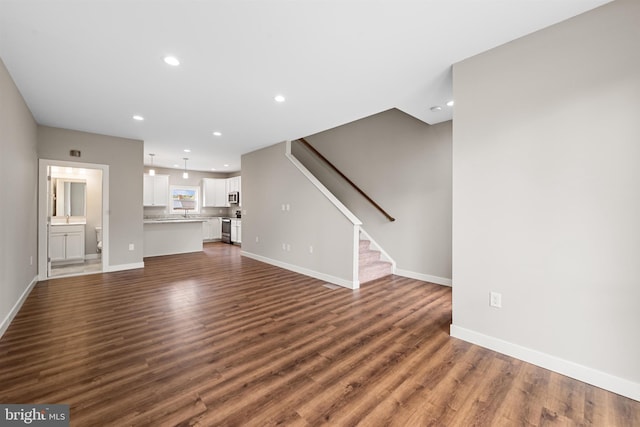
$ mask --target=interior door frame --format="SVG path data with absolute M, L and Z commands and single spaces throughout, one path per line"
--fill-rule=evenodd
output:
M 92 169 L 102 170 L 102 229 L 103 233 L 102 270 L 104 273 L 109 265 L 109 166 L 101 164 L 74 162 L 48 159 L 39 159 L 38 194 L 38 280 L 48 280 L 48 211 L 48 167 L 53 166 Z

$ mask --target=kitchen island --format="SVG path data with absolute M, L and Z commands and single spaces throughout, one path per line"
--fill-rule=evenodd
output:
M 144 242 L 143 257 L 147 257 L 176 254 L 203 251 L 202 227 L 202 223 L 206 220 L 194 218 L 168 218 L 166 219 L 144 219 Z

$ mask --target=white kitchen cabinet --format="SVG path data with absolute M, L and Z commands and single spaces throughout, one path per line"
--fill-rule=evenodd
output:
M 204 241 L 211 240 L 211 226 L 209 222 L 210 221 L 204 221 L 202 224 L 202 240 Z
M 239 219 L 231 219 L 231 242 L 234 243 L 241 243 L 241 220 Z
M 228 179 L 207 178 L 203 178 L 202 181 L 203 207 L 229 207 L 227 195 L 228 193 Z
M 143 180 L 143 206 L 167 206 L 169 199 L 169 175 L 157 175 L 151 176 L 145 173 Z
M 221 218 L 215 217 L 217 218 L 210 218 L 206 221 L 203 222 L 203 240 L 207 241 L 212 240 L 221 240 Z
M 227 179 L 228 181 L 229 192 L 239 192 L 240 190 L 240 178 L 241 177 L 237 176 L 236 177 L 232 177 Z
M 49 256 L 52 262 L 67 263 L 84 261 L 85 235 L 85 225 L 56 225 L 50 227 L 51 231 L 49 237 Z
M 238 206 L 241 206 L 242 193 L 241 188 L 241 176 L 235 176 L 237 177 L 232 177 L 227 179 L 228 183 L 228 192 L 238 192 L 239 194 Z

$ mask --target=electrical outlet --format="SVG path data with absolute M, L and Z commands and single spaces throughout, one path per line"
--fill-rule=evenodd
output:
M 290 204 L 286 204 L 286 211 L 290 211 Z
M 133 243 L 130 243 L 128 247 L 129 249 L 129 251 L 134 251 L 135 246 L 134 245 Z
M 490 305 L 491 307 L 500 308 L 502 307 L 501 297 L 502 297 L 500 293 L 494 292 L 490 292 Z
M 313 252 L 313 246 L 310 245 L 309 248 L 309 253 L 312 254 Z
M 289 253 L 291 250 L 291 245 L 289 244 L 286 245 L 286 249 Z
M 282 243 L 282 250 L 285 251 L 286 251 L 286 244 L 284 243 Z
M 256 236 L 255 238 L 255 242 L 258 243 L 259 241 L 259 236 Z
M 285 204 L 282 204 L 281 206 L 281 210 L 284 211 L 285 211 L 286 207 L 285 208 Z

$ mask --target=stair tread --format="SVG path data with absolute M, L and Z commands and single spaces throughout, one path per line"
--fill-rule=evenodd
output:
M 372 261 L 378 260 L 380 257 L 380 252 L 378 251 L 369 251 L 365 252 L 360 252 L 359 256 L 360 262 L 371 260 Z
M 391 262 L 380 259 L 376 260 L 372 260 L 372 261 L 365 264 L 362 265 L 389 265 L 393 264 Z
M 386 261 L 376 261 L 369 264 L 364 265 L 360 266 L 359 271 L 359 279 L 360 283 L 366 283 L 366 282 L 390 275 L 392 274 L 392 264 Z

